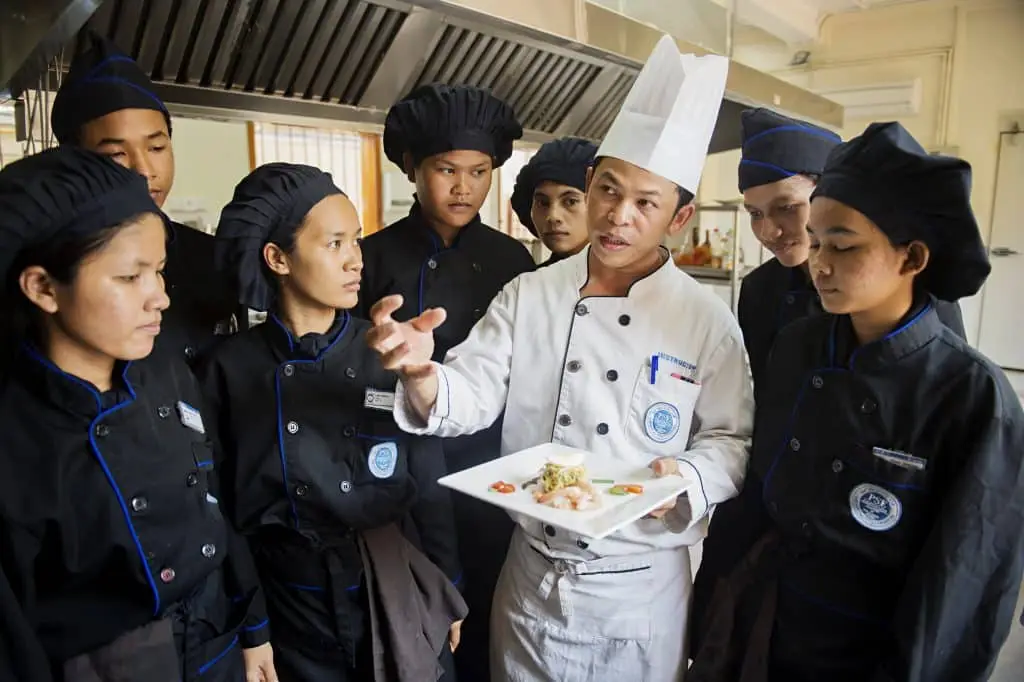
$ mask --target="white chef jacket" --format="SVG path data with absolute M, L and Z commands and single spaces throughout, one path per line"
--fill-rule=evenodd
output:
M 505 410 L 501 449 L 503 455 L 552 441 L 592 452 L 613 453 L 642 468 L 658 457 L 678 457 L 682 475 L 694 484 L 664 521 L 644 518 L 601 540 L 592 541 L 548 528 L 525 516 L 517 519 L 538 551 L 555 558 L 611 556 L 692 545 L 703 537 L 709 508 L 736 495 L 745 473 L 753 415 L 752 387 L 739 325 L 724 302 L 675 266 L 670 258 L 653 273 L 633 283 L 625 297 L 579 296 L 588 278 L 589 247 L 573 257 L 516 278 L 502 290 L 463 343 L 449 351 L 444 364 L 437 366 L 440 392 L 425 426 L 411 411 L 399 384 L 393 415 L 405 432 L 453 437 L 487 428 Z

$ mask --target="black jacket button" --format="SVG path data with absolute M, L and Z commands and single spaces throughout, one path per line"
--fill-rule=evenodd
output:
M 567 368 L 569 372 L 578 372 L 581 368 L 582 364 L 578 361 L 574 360 L 567 363 Z
M 351 482 L 347 480 L 342 480 L 339 485 L 339 488 L 341 492 L 346 494 L 351 492 L 353 486 Z
M 110 432 L 110 430 L 108 426 L 104 424 L 98 424 L 95 428 L 94 432 L 96 436 L 100 438 L 104 438 L 108 436 Z
M 584 316 L 588 314 L 588 307 L 584 304 L 581 303 L 576 306 L 575 311 L 578 316 Z
M 812 385 L 815 389 L 819 389 L 823 387 L 824 382 L 821 376 L 816 375 L 812 377 Z
M 597 433 L 600 435 L 605 435 L 608 433 L 609 429 L 608 425 L 605 423 L 599 423 L 596 428 Z
M 613 382 L 617 381 L 618 377 L 618 372 L 615 370 L 608 370 L 606 374 L 607 381 Z
M 130 503 L 133 511 L 137 513 L 141 513 L 145 512 L 148 508 L 148 501 L 144 496 L 139 496 L 133 498 Z
M 576 542 L 578 548 L 584 550 L 588 549 L 589 545 L 588 543 L 581 539 L 578 539 Z
M 308 486 L 304 484 L 298 484 L 295 489 L 295 494 L 300 497 L 304 497 L 308 494 L 309 490 Z
M 566 414 L 563 414 L 558 417 L 558 422 L 560 426 L 567 427 L 572 424 L 572 417 Z
M 171 413 L 171 408 L 166 406 L 160 406 L 157 411 L 159 418 L 164 419 L 168 418 Z
M 355 428 L 351 426 L 346 426 L 343 430 L 343 434 L 345 438 L 350 438 L 354 436 L 356 432 Z
M 204 557 L 209 559 L 214 557 L 216 553 L 216 548 L 214 544 L 208 544 L 210 543 L 202 545 L 201 552 Z
M 289 364 L 284 366 L 283 372 L 286 377 L 290 377 L 294 375 L 295 370 L 293 365 Z
M 876 403 L 870 399 L 865 399 L 862 403 L 860 408 L 862 413 L 869 414 L 873 413 L 877 407 Z
M 626 314 L 622 314 L 618 319 L 619 324 L 622 326 L 628 326 L 631 321 L 631 317 Z
M 544 532 L 550 537 L 554 537 L 556 534 L 556 530 L 553 526 L 545 524 L 544 528 Z
M 437 261 L 435 259 L 431 258 L 432 259 L 429 259 L 427 263 L 428 267 L 432 270 L 436 269 L 438 265 Z
M 354 379 L 356 377 L 356 373 L 355 369 L 351 368 L 346 368 L 345 372 L 345 376 L 350 379 Z
M 196 351 L 194 347 L 190 345 L 185 347 L 184 352 L 186 359 L 190 360 L 194 359 L 196 355 Z
M 195 473 L 189 473 L 186 478 L 186 483 L 187 487 L 195 487 L 198 483 L 198 475 Z

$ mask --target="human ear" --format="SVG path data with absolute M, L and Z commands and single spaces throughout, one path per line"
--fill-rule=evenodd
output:
M 287 255 L 280 246 L 269 241 L 263 248 L 263 257 L 266 265 L 275 275 L 282 276 L 290 275 L 290 267 Z
M 905 250 L 904 261 L 901 267 L 901 274 L 916 276 L 925 270 L 930 260 L 930 251 L 925 243 L 918 241 L 913 241 L 905 246 Z
M 27 299 L 34 305 L 50 315 L 58 312 L 59 308 L 57 297 L 57 284 L 45 269 L 39 266 L 30 266 L 21 272 L 18 279 L 19 287 Z

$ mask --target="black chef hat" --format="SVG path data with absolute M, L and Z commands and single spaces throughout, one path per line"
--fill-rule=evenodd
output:
M 739 188 L 741 193 L 752 187 L 773 183 L 798 174 L 821 175 L 830 151 L 842 141 L 838 135 L 823 128 L 784 116 L 768 109 L 759 108 L 742 112 L 743 147 L 739 170 Z
M 940 299 L 951 301 L 975 294 L 990 273 L 990 265 L 970 203 L 971 167 L 965 160 L 929 154 L 899 123 L 872 123 L 862 135 L 838 146 L 831 154 L 823 174 L 812 197 L 829 197 L 854 209 L 871 219 L 896 245 L 919 239 L 930 248 L 930 262 L 918 279 L 924 288 Z
M 58 147 L 25 157 L 0 170 L 0 291 L 6 288 L 12 275 L 11 269 L 21 251 L 51 241 L 84 237 L 121 224 L 141 214 L 150 213 L 163 216 L 151 197 L 144 177 L 115 163 L 104 156 L 73 147 Z
M 520 221 L 536 237 L 537 231 L 531 219 L 531 209 L 534 192 L 541 183 L 548 181 L 577 188 L 581 191 L 585 191 L 587 169 L 593 164 L 598 147 L 590 141 L 579 138 L 567 137 L 545 143 L 522 169 L 517 176 L 510 202 Z
M 125 54 L 109 40 L 90 30 L 82 37 L 88 44 L 73 60 L 70 69 L 55 97 L 51 114 L 51 127 L 60 144 L 75 144 L 82 125 L 109 114 L 126 109 L 149 109 L 162 113 L 166 119 L 169 134 L 171 130 L 170 116 L 163 102 L 154 94 L 152 81 L 132 58 Z
M 288 244 L 310 210 L 326 197 L 343 193 L 334 183 L 329 174 L 311 166 L 285 163 L 268 163 L 254 170 L 236 186 L 232 200 L 223 209 L 216 234 L 216 249 L 218 268 L 232 274 L 238 287 L 241 304 L 260 312 L 270 310 L 275 297 L 274 283 L 268 279 L 264 270 L 262 250 L 267 243 Z
M 391 107 L 387 115 L 383 137 L 383 144 L 386 157 L 404 171 L 403 155 L 408 151 L 416 164 L 431 156 L 455 150 L 474 150 L 490 155 L 498 167 L 511 157 L 514 141 L 522 138 L 523 130 L 510 106 L 487 91 L 473 86 L 433 84 L 419 87 Z

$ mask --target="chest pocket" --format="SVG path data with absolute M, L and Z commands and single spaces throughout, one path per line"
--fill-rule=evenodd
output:
M 932 516 L 931 474 L 927 461 L 908 455 L 901 455 L 858 444 L 851 446 L 844 456 L 833 460 L 830 465 L 834 476 L 828 499 L 826 516 L 832 529 L 856 552 L 871 561 L 894 567 L 903 565 L 916 555 L 929 530 Z
M 699 385 L 673 377 L 666 371 L 658 372 L 652 384 L 650 369 L 645 367 L 638 374 L 627 412 L 624 431 L 631 443 L 643 452 L 653 453 L 657 456 L 671 456 L 680 454 L 688 448 L 693 420 L 693 413 L 701 389 Z
M 409 474 L 408 459 L 408 437 L 395 424 L 390 413 L 365 410 L 355 440 L 357 455 L 351 460 L 353 489 L 363 505 L 359 515 L 363 517 L 361 523 L 372 528 L 400 518 L 411 505 L 416 493 L 415 483 Z

